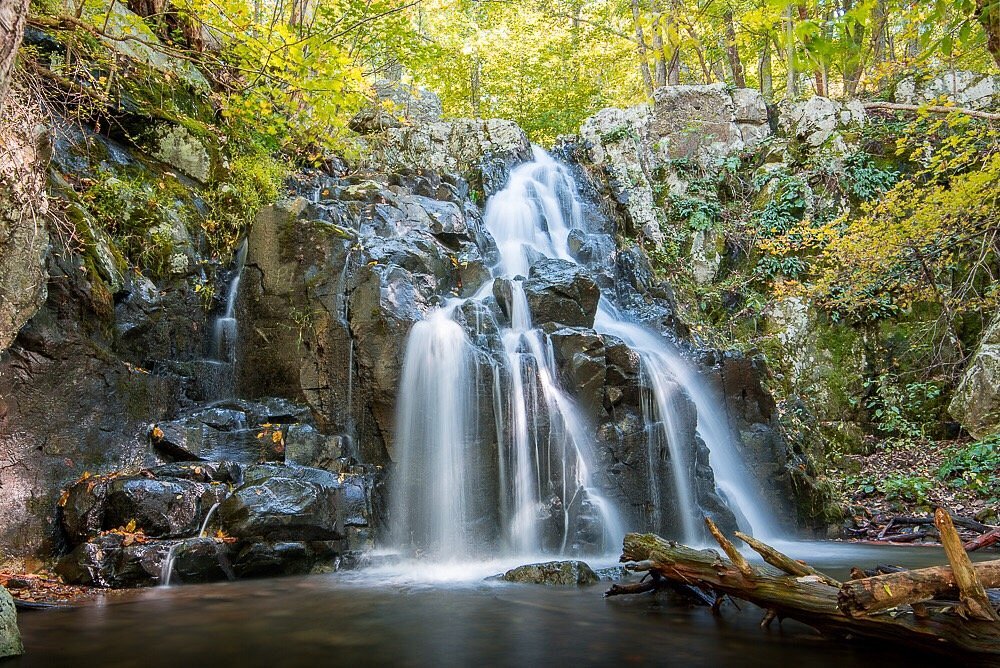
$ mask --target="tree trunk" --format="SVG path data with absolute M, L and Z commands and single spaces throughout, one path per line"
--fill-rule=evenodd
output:
M 786 9 L 786 93 L 785 97 L 789 100 L 794 100 L 797 96 L 795 53 L 794 25 L 793 9 L 791 3 Z
M 766 100 L 773 100 L 773 75 L 771 53 L 771 43 L 769 37 L 765 37 L 762 48 L 759 66 L 760 91 Z
M 735 85 L 740 88 L 746 87 L 744 68 L 739 53 L 733 13 L 731 9 L 727 7 L 724 15 L 724 19 L 726 28 L 726 50 Z
M 668 63 L 667 48 L 663 39 L 664 17 L 663 13 L 659 11 L 659 8 L 654 4 L 657 11 L 654 15 L 653 24 L 653 49 L 655 64 L 655 79 L 656 87 L 661 87 L 666 85 L 667 81 L 667 71 Z
M 29 0 L 0 0 L 0 111 L 2 111 L 7 92 L 9 88 L 11 71 L 13 67 L 23 35 L 28 8 Z
M 822 70 L 819 66 L 815 66 L 813 72 L 815 91 L 818 96 L 826 96 L 826 92 Z M 798 16 L 801 21 L 806 21 L 809 19 L 808 10 L 804 2 L 797 5 Z
M 653 91 L 653 82 L 649 67 L 645 39 L 641 24 L 641 18 L 638 0 L 631 0 L 631 7 L 635 31 L 640 70 L 645 87 L 647 95 L 651 95 Z
M 987 47 L 996 64 L 1000 68 L 1000 0 L 976 0 L 975 15 L 987 36 Z

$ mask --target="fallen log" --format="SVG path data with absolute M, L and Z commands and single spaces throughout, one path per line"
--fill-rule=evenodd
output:
M 961 615 L 988 621 L 1000 622 L 1000 616 L 992 606 L 986 594 L 983 582 L 979 578 L 954 526 L 951 517 L 940 508 L 935 511 L 935 523 L 941 535 L 941 542 L 953 571 L 955 581 L 959 590 L 961 604 L 959 611 Z
M 1000 526 L 991 531 L 980 536 L 964 544 L 964 548 L 967 552 L 971 552 L 991 546 L 1000 542 Z
M 954 525 L 982 534 L 992 531 L 995 527 L 984 524 L 974 519 L 953 515 L 949 515 Z M 935 517 L 929 517 L 897 516 L 892 518 L 887 526 L 905 525 L 920 526 L 935 526 Z
M 951 566 L 938 566 L 921 569 L 906 570 L 849 581 L 841 586 L 838 599 L 842 611 L 849 615 L 862 615 L 885 610 L 902 605 L 929 601 L 935 598 L 951 597 L 957 600 L 959 592 Z M 1000 560 L 976 563 L 973 567 L 980 582 L 987 588 L 1000 587 Z
M 874 638 L 944 651 L 956 649 L 972 653 L 1000 655 L 1000 623 L 980 620 L 967 620 L 946 609 L 919 609 L 920 617 L 908 608 L 856 617 L 845 614 L 837 605 L 840 588 L 826 583 L 817 575 L 794 576 L 763 566 L 751 566 L 749 575 L 714 550 L 698 550 L 669 542 L 653 534 L 633 534 L 626 535 L 621 562 L 643 562 L 643 568 L 664 578 L 748 601 L 767 611 L 766 619 L 793 619 L 809 625 L 823 633 Z

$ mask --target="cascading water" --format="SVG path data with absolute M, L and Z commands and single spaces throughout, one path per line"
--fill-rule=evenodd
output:
M 225 311 L 223 315 L 216 319 L 213 328 L 213 339 L 212 350 L 213 356 L 216 360 L 229 364 L 235 363 L 236 353 L 237 321 L 235 315 L 236 302 L 238 295 L 240 280 L 247 250 L 247 241 L 244 240 L 237 251 L 234 275 L 228 287 Z
M 499 248 L 499 259 L 489 280 L 469 299 L 452 298 L 413 327 L 407 343 L 397 410 L 397 477 L 393 487 L 394 537 L 398 546 L 417 547 L 454 558 L 502 547 L 509 553 L 612 551 L 619 547 L 624 528 L 616 508 L 592 486 L 594 427 L 560 385 L 551 339 L 534 325 L 522 281 L 539 257 L 575 261 L 569 252 L 571 231 L 583 228 L 583 205 L 570 172 L 537 147 L 532 161 L 514 169 L 506 187 L 488 200 L 483 223 Z M 659 453 L 666 444 L 684 541 L 701 542 L 699 513 L 690 481 L 694 464 L 685 453 L 678 424 L 677 403 L 684 393 L 695 403 L 699 434 L 709 448 L 720 489 L 753 532 L 767 533 L 766 513 L 735 448 L 722 406 L 666 339 L 627 319 L 601 296 L 594 329 L 620 339 L 638 354 L 647 393 L 644 414 L 649 442 L 651 498 L 659 498 Z M 499 327 L 499 346 L 479 348 L 483 308 L 465 309 L 470 301 L 482 306 L 499 280 L 509 291 L 506 308 L 509 322 Z M 496 440 L 488 439 L 480 424 L 484 393 L 490 394 Z M 482 381 L 484 358 L 491 382 Z M 468 323 L 468 310 L 475 312 L 475 322 Z

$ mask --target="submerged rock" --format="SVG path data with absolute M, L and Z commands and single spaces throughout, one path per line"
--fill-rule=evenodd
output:
M 588 585 L 597 583 L 600 579 L 586 562 L 575 560 L 555 561 L 520 566 L 505 572 L 501 579 L 508 582 L 548 585 Z
M 0 585 L 0 658 L 20 655 L 24 653 L 24 649 L 17 623 L 17 615 L 13 598 L 5 588 Z

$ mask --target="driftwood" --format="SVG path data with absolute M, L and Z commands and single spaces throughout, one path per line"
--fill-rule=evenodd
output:
M 964 547 L 967 552 L 970 552 L 989 547 L 1000 542 L 1000 526 L 991 531 L 983 534 L 976 538 L 964 544 Z
M 661 578 L 715 592 L 716 598 L 726 595 L 753 603 L 766 610 L 762 626 L 784 618 L 797 620 L 828 634 L 874 638 L 938 651 L 957 650 L 980 654 L 1000 655 L 1000 622 L 987 618 L 996 612 L 986 597 L 976 595 L 983 585 L 990 586 L 994 575 L 1000 576 L 1000 561 L 971 566 L 966 555 L 948 550 L 951 566 L 897 572 L 849 581 L 841 585 L 834 579 L 754 539 L 747 544 L 763 556 L 770 566 L 751 565 L 740 557 L 735 560 L 725 558 L 714 550 L 698 550 L 671 542 L 651 534 L 630 534 L 625 537 L 622 559 L 630 570 L 652 573 Z M 881 607 L 884 600 L 874 609 L 840 602 L 844 590 L 886 593 L 884 578 L 906 583 L 924 579 L 934 582 L 934 594 L 921 593 L 915 597 L 902 596 L 905 600 L 893 600 L 893 609 L 888 611 Z M 709 524 L 710 531 L 728 556 L 738 552 L 729 540 Z M 939 531 L 957 539 L 953 524 L 942 520 Z M 956 594 L 961 602 L 933 602 L 933 596 Z M 955 571 L 961 572 L 964 584 L 955 579 Z

